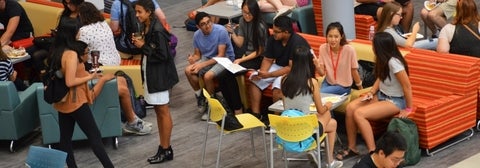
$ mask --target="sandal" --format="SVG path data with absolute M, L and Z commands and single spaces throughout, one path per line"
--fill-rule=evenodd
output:
M 337 151 L 336 159 L 340 161 L 348 159 L 354 157 L 359 156 L 359 153 L 357 152 L 355 152 L 349 148 L 348 147 L 345 151 L 345 149 Z

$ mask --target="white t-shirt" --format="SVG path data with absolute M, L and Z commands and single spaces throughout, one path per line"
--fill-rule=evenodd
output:
M 390 70 L 389 74 L 391 79 L 387 78 L 385 80 L 380 82 L 379 89 L 381 91 L 385 94 L 389 96 L 397 97 L 404 96 L 404 94 L 403 89 L 400 83 L 396 77 L 395 74 L 403 70 L 405 70 L 404 66 L 401 62 L 401 61 L 396 58 L 392 58 L 388 61 L 388 65 Z
M 448 23 L 450 24 L 445 25 L 441 30 L 439 35 L 439 39 L 442 38 L 446 38 L 448 40 L 449 44 L 453 38 L 454 32 L 455 34 L 455 25 Z M 480 21 L 478 24 L 478 30 L 480 33 Z
M 120 65 L 121 59 L 119 54 L 116 48 L 112 31 L 107 23 L 105 21 L 99 22 L 80 27 L 78 40 L 80 40 L 88 44 L 90 51 L 96 50 L 100 51 L 99 63 L 106 65 Z M 89 54 L 89 62 L 91 62 L 91 58 Z

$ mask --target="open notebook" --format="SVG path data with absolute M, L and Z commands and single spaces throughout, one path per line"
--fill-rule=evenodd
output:
M 235 64 L 229 59 L 225 57 L 213 57 L 217 62 L 218 63 L 224 67 L 232 73 L 235 74 L 239 72 L 243 72 L 248 70 L 246 68 L 241 66 L 237 64 Z

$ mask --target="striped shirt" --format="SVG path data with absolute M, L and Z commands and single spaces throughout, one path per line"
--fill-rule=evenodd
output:
M 0 60 L 0 81 L 8 81 L 10 76 L 13 75 L 13 65 L 9 59 L 5 59 L 7 60 Z

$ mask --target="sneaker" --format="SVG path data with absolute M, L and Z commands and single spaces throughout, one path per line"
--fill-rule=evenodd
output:
M 332 168 L 341 168 L 343 166 L 343 162 L 342 161 L 334 160 L 333 159 L 332 163 L 328 164 L 327 167 Z
M 273 19 L 274 21 L 277 17 L 281 16 L 285 16 L 291 13 L 292 11 L 292 9 L 290 8 L 283 8 L 279 10 L 278 10 L 276 14 Z
M 124 132 L 139 135 L 143 135 L 150 134 L 152 129 L 150 123 L 150 126 L 147 126 L 143 120 L 138 120 L 138 122 L 133 124 L 126 123 L 123 128 L 123 130 Z
M 205 97 L 201 95 L 200 96 L 196 96 L 195 94 L 197 100 L 198 112 L 200 113 L 204 113 L 206 110 L 206 102 Z
M 208 113 L 206 112 L 202 114 L 201 119 L 201 120 L 206 121 L 208 118 Z
M 312 166 L 314 167 L 318 167 L 317 153 L 319 153 L 315 150 L 311 150 L 313 151 L 309 151 L 307 157 L 308 155 L 308 159 L 310 160 Z
M 138 117 L 138 122 L 141 122 L 144 126 L 148 127 L 152 127 L 152 123 L 145 121 L 139 118 Z

